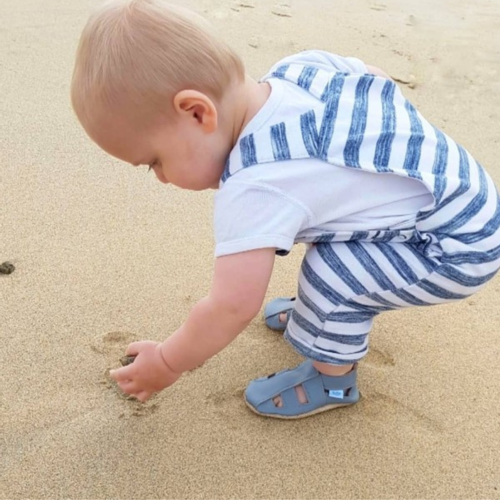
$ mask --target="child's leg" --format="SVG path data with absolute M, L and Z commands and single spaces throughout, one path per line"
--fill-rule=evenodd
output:
M 484 279 L 464 276 L 463 270 L 440 262 L 439 257 L 428 257 L 411 245 L 403 243 L 353 242 L 321 244 L 314 247 L 307 252 L 303 262 L 299 279 L 299 288 L 293 311 L 285 335 L 298 352 L 309 358 L 330 364 L 349 364 L 360 361 L 368 352 L 368 338 L 375 316 L 382 312 L 414 306 L 434 305 L 463 299 L 479 291 L 491 276 L 486 274 Z
M 320 373 L 319 384 L 335 384 L 329 377 L 322 377 L 320 372 L 328 372 L 333 375 L 336 371 L 348 370 L 365 356 L 368 350 L 368 337 L 375 316 L 381 312 L 412 306 L 432 305 L 462 299 L 482 288 L 486 279 L 463 279 L 463 274 L 447 265 L 442 265 L 437 257 L 427 257 L 409 244 L 395 243 L 354 242 L 319 244 L 307 251 L 302 266 L 299 281 L 299 292 L 284 336 L 298 352 L 313 361 L 316 372 Z M 273 408 L 266 404 L 266 412 L 259 411 L 259 404 L 253 409 L 271 416 L 289 417 L 292 411 L 295 418 L 321 411 L 314 405 L 304 404 L 304 395 L 308 397 L 307 385 L 314 394 L 321 395 L 321 389 L 314 388 L 308 380 L 313 376 L 311 370 L 307 371 L 308 379 L 302 380 L 299 376 L 294 380 L 292 370 L 268 379 L 259 379 L 259 384 L 249 386 L 250 395 L 253 401 L 261 401 L 256 389 L 269 396 L 266 386 L 275 391 L 269 399 L 274 403 Z M 320 397 L 320 404 L 328 408 L 335 407 L 333 400 Z M 285 407 L 282 400 L 285 394 L 288 404 L 285 415 L 281 410 Z M 277 377 L 284 380 L 281 392 Z M 291 409 L 294 396 L 297 404 Z M 349 375 L 338 376 L 339 381 Z

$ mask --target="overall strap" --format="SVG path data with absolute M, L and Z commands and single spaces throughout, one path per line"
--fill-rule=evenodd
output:
M 375 77 L 371 75 L 352 75 L 332 70 L 328 71 L 300 64 L 287 64 L 279 67 L 262 80 L 276 78 L 294 83 L 315 97 L 315 103 L 303 113 L 291 119 L 278 123 L 242 137 L 231 153 L 221 180 L 224 182 L 238 171 L 251 166 L 271 162 L 295 159 L 316 158 L 330 163 L 329 153 L 336 124 L 340 95 L 344 92 L 352 96 L 361 97 L 362 104 Z M 355 143 L 352 149 L 356 149 Z

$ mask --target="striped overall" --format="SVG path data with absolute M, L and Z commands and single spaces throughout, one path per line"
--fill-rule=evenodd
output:
M 276 161 L 313 158 L 341 167 L 358 169 L 382 175 L 393 174 L 414 178 L 422 182 L 433 196 L 434 202 L 420 211 L 414 218 L 401 226 L 369 231 L 347 231 L 328 233 L 311 227 L 306 236 L 298 235 L 295 242 L 311 243 L 304 258 L 299 278 L 297 301 L 284 335 L 298 352 L 309 358 L 328 363 L 343 364 L 359 361 L 367 352 L 369 334 L 375 316 L 381 312 L 412 306 L 434 305 L 462 299 L 478 291 L 493 277 L 500 266 L 500 199 L 491 178 L 466 150 L 428 122 L 405 98 L 394 82 L 368 74 L 356 75 L 324 70 L 300 64 L 289 64 L 278 68 L 266 78 L 279 78 L 295 84 L 314 96 L 316 105 L 293 118 L 243 137 L 232 151 L 222 178 L 222 183 L 243 168 Z

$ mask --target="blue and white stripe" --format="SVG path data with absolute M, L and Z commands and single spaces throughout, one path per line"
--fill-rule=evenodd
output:
M 277 68 L 270 76 L 295 83 L 316 98 L 316 105 L 296 117 L 242 138 L 231 154 L 221 182 L 253 165 L 291 159 L 316 158 L 335 165 L 379 173 L 392 173 L 420 180 L 434 197 L 435 202 L 418 213 L 414 226 L 382 231 L 344 231 L 334 233 L 311 229 L 307 237 L 297 238 L 296 242 L 316 243 L 306 254 L 300 274 L 298 297 L 285 337 L 305 356 L 327 362 L 348 363 L 359 360 L 367 353 L 369 333 L 375 316 L 381 312 L 407 307 L 439 304 L 465 298 L 481 289 L 495 274 L 500 266 L 500 198 L 492 180 L 472 156 L 441 131 L 432 126 L 405 98 L 393 82 L 371 75 L 350 74 L 320 69 L 300 64 L 287 64 Z

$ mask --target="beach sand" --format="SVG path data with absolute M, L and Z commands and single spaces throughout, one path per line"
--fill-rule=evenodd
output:
M 0 275 L 1 311 L 0 498 L 80 499 L 337 498 L 500 498 L 500 278 L 493 280 L 484 291 L 462 303 L 386 314 L 376 320 L 369 353 L 359 370 L 363 399 L 358 405 L 299 421 L 288 422 L 259 418 L 247 409 L 241 396 L 249 380 L 296 364 L 300 359 L 277 333 L 267 330 L 259 317 L 229 348 L 144 405 L 122 398 L 106 376 L 132 339 L 163 340 L 183 322 L 191 306 L 209 291 L 213 264 L 212 203 L 214 192 L 192 193 L 161 185 L 154 176 L 105 156 L 83 133 L 69 107 L 69 87 L 74 53 L 81 29 L 97 0 L 0 0 L 0 189 L 0 261 L 9 260 L 17 267 L 12 275 Z M 500 185 L 499 149 L 500 91 L 500 5 L 492 0 L 376 0 L 272 0 L 192 0 L 187 4 L 210 19 L 246 61 L 249 73 L 257 78 L 282 56 L 312 47 L 362 58 L 400 80 L 405 94 L 435 124 L 470 150 Z M 303 248 L 297 247 L 288 258 L 278 259 L 267 298 L 293 294 Z

